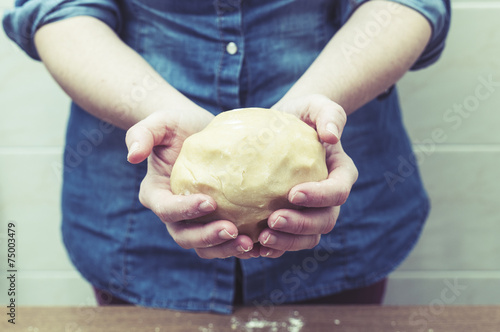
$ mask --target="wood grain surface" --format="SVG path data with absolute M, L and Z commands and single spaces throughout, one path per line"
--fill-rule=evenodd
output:
M 500 306 L 402 306 L 398 307 L 386 306 L 278 306 L 270 308 L 246 307 L 237 308 L 232 315 L 184 312 L 170 310 L 123 306 L 112 307 L 17 307 L 15 325 L 8 323 L 4 314 L 0 323 L 0 331 L 59 332 L 99 332 L 103 331 L 173 332 L 184 331 L 205 332 L 234 331 L 257 332 L 266 331 L 279 332 L 283 331 L 290 332 L 316 331 L 321 332 L 337 331 L 348 332 L 362 331 L 379 332 L 500 332 Z

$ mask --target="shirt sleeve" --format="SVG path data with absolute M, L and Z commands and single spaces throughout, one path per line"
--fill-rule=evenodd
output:
M 417 70 L 429 66 L 438 60 L 444 48 L 447 35 L 449 30 L 451 17 L 450 0 L 390 0 L 390 1 L 404 5 L 417 11 L 425 17 L 430 23 L 432 30 L 432 34 L 429 42 L 422 54 L 410 70 Z M 352 13 L 361 5 L 370 0 L 342 0 L 341 19 L 342 23 L 345 23 Z M 383 19 L 375 15 L 373 20 Z
M 116 0 L 16 0 L 15 7 L 4 12 L 3 23 L 3 27 L 8 37 L 18 45 L 32 58 L 36 60 L 40 60 L 39 56 L 34 43 L 34 37 L 35 33 L 42 25 L 64 19 L 77 16 L 91 16 L 101 20 L 118 33 L 121 27 L 121 17 L 119 5 Z

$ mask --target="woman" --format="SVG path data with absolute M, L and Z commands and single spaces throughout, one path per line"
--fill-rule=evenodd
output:
M 430 205 L 417 171 L 400 173 L 402 157 L 414 161 L 411 146 L 402 123 L 395 84 L 407 70 L 422 68 L 436 61 L 442 51 L 449 26 L 450 1 L 276 0 L 223 0 L 209 1 L 111 0 L 49 1 L 17 1 L 17 8 L 6 12 L 3 23 L 7 34 L 33 58 L 42 60 L 55 79 L 73 100 L 66 138 L 63 196 L 63 232 L 65 244 L 75 266 L 96 289 L 99 301 L 202 311 L 230 312 L 234 304 L 251 304 L 264 308 L 281 303 L 381 303 L 386 276 L 405 258 L 417 240 Z M 256 245 L 226 220 L 194 225 L 182 222 L 214 211 L 217 203 L 206 195 L 174 196 L 169 189 L 169 173 L 185 137 L 202 130 L 218 112 L 249 106 L 270 107 L 294 114 L 317 130 L 327 149 L 328 180 L 298 185 L 289 192 L 289 200 L 305 210 L 279 210 L 272 214 Z

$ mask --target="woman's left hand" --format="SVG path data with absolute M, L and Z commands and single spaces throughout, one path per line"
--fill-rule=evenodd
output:
M 342 149 L 340 139 L 347 117 L 342 107 L 323 95 L 312 95 L 300 98 L 278 103 L 272 108 L 293 114 L 316 130 L 326 150 L 326 161 L 329 174 L 327 179 L 319 182 L 311 182 L 299 184 L 292 188 L 288 194 L 288 199 L 291 203 L 305 208 L 300 210 L 282 209 L 273 212 L 268 219 L 268 227 L 259 234 L 259 246 L 255 245 L 253 251 L 259 250 L 260 256 L 275 258 L 280 257 L 285 251 L 296 251 L 304 249 L 310 249 L 318 245 L 322 234 L 330 233 L 335 225 L 340 211 L 340 205 L 345 203 L 358 176 L 358 172 L 352 160 Z

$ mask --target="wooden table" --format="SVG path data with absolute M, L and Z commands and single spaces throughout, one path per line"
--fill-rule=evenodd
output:
M 98 332 L 129 331 L 152 332 L 173 332 L 182 331 L 199 332 L 240 331 L 257 332 L 268 331 L 279 332 L 283 331 L 290 332 L 309 331 L 328 332 L 332 331 L 405 332 L 421 331 L 426 332 L 500 332 L 500 306 L 484 306 L 480 307 L 466 306 L 397 306 L 282 306 L 271 308 L 243 307 L 237 309 L 233 315 L 226 315 L 203 313 L 182 312 L 169 310 L 122 306 L 113 307 L 17 307 L 15 326 L 8 323 L 4 313 L 0 325 L 0 331 L 57 332 Z

